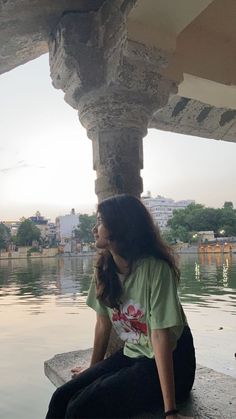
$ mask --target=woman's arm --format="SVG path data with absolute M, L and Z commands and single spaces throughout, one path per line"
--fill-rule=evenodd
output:
M 105 354 L 106 352 L 110 334 L 111 328 L 111 324 L 110 319 L 106 316 L 104 316 L 97 314 L 97 319 L 95 327 L 94 343 L 92 355 L 90 365 L 91 366 L 104 359 Z M 72 378 L 75 378 L 79 376 L 82 372 L 88 368 L 87 366 L 85 367 L 75 367 L 71 370 L 72 374 Z
M 105 354 L 107 349 L 109 339 L 111 328 L 111 322 L 109 318 L 109 317 L 101 315 L 97 313 L 97 319 L 95 327 L 94 342 L 93 351 L 90 366 L 91 366 L 104 359 Z
M 151 339 L 157 367 L 160 381 L 164 404 L 164 410 L 168 411 L 172 410 L 176 408 L 175 395 L 174 377 L 173 364 L 173 348 L 171 342 L 169 329 L 156 329 L 151 331 Z

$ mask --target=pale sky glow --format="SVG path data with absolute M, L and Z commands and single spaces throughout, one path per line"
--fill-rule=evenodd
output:
M 90 212 L 95 209 L 96 197 L 94 190 L 94 180 L 96 175 L 92 168 L 92 145 L 78 119 L 77 112 L 65 103 L 62 92 L 52 87 L 49 73 L 48 56 L 46 55 L 36 60 L 2 75 L 0 79 L 0 108 L 1 114 L 0 137 L 0 220 L 8 220 L 31 216 L 38 210 L 44 215 L 54 220 L 57 215 L 68 213 L 73 206 L 78 212 Z M 150 129 L 144 141 L 144 169 L 141 174 L 144 182 L 144 192 L 150 190 L 153 196 L 160 195 L 178 200 L 185 199 L 193 199 L 208 206 L 221 207 L 226 200 L 233 201 L 236 208 L 236 190 L 235 186 L 236 172 L 235 158 L 236 154 L 236 144 L 168 133 Z

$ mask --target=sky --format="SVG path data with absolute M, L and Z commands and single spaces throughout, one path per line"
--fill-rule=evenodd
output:
M 85 212 L 90 213 L 95 210 L 97 200 L 94 191 L 94 182 L 96 175 L 92 167 L 92 144 L 79 121 L 77 112 L 64 101 L 63 93 L 52 86 L 47 54 L 0 76 L 0 81 L 0 203 L 0 221 L 32 216 L 37 211 L 54 222 L 56 216 L 69 213 L 72 208 L 81 213 Z M 144 168 L 141 172 L 144 194 L 150 191 L 152 196 L 161 195 L 175 200 L 192 199 L 207 206 L 222 207 L 225 201 L 232 201 L 236 208 L 236 166 L 235 162 L 236 144 L 188 136 L 156 130 L 149 130 L 143 141 L 144 155 Z

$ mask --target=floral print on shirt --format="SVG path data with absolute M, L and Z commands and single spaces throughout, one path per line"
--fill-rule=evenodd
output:
M 141 322 L 141 320 L 144 316 L 145 313 L 138 303 L 136 303 L 132 300 L 129 300 L 125 303 L 120 305 L 120 310 L 113 309 L 112 317 L 112 321 L 115 329 L 119 336 L 122 340 L 131 343 L 139 343 L 140 338 L 142 333 L 147 337 L 147 326 L 145 322 Z

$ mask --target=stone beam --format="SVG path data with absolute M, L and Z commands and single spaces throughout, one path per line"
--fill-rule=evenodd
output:
M 154 114 L 152 120 L 150 121 L 149 128 L 155 128 L 161 130 L 174 132 L 183 134 L 224 141 L 236 142 L 236 110 L 228 108 L 218 108 L 202 102 L 188 98 L 176 95 L 171 97 L 167 105 Z
M 48 52 L 48 41 L 51 31 L 56 25 L 63 13 L 70 10 L 82 12 L 97 11 L 105 0 L 59 0 L 55 1 L 41 0 L 0 0 L 0 74 L 1 74 L 38 57 Z
M 65 100 L 73 107 L 78 110 L 80 121 L 87 130 L 88 136 L 93 141 L 93 148 L 94 168 L 98 174 L 95 187 L 99 200 L 112 195 L 127 192 L 139 197 L 142 190 L 142 180 L 140 176 L 140 171 L 143 167 L 142 156 L 142 139 L 146 134 L 148 126 L 153 114 L 167 103 L 170 94 L 177 91 L 176 82 L 164 77 L 161 72 L 168 62 L 169 56 L 165 51 L 155 48 L 148 48 L 139 43 L 127 41 L 127 15 L 135 1 L 109 1 L 105 2 L 98 12 L 82 13 L 68 13 L 63 16 L 52 35 L 49 45 L 51 76 L 55 87 L 62 89 L 65 93 Z

